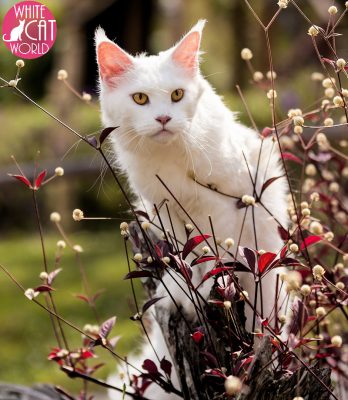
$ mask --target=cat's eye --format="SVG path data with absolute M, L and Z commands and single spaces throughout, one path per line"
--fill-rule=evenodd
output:
M 173 91 L 171 95 L 171 98 L 173 102 L 177 102 L 181 100 L 183 98 L 184 94 L 184 90 L 182 89 L 177 89 Z
M 133 100 L 138 104 L 140 105 L 144 105 L 149 102 L 149 99 L 147 95 L 143 93 L 139 92 L 132 95 Z

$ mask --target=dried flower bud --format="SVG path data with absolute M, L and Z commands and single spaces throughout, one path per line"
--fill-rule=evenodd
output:
M 186 224 L 185 227 L 188 232 L 192 232 L 194 229 L 194 227 L 190 224 Z
M 344 290 L 345 289 L 345 285 L 344 283 L 340 281 L 341 282 L 337 282 L 335 286 L 336 286 L 336 288 L 340 290 Z
M 315 165 L 313 164 L 308 164 L 305 169 L 305 173 L 310 176 L 312 176 L 316 175 L 317 170 L 316 169 Z
M 319 34 L 319 30 L 317 26 L 313 25 L 308 29 L 308 35 L 313 36 L 313 37 L 318 35 Z
M 77 244 L 73 246 L 73 250 L 77 253 L 82 253 L 83 251 L 83 250 L 82 246 L 81 246 Z
M 235 245 L 233 244 L 235 243 L 233 239 L 231 238 L 226 238 L 224 242 L 227 248 L 229 248 Z
M 57 79 L 60 80 L 64 80 L 68 78 L 68 74 L 66 70 L 62 69 L 58 71 L 57 75 Z
M 294 133 L 298 135 L 301 135 L 303 133 L 303 129 L 302 126 L 297 125 L 295 126 L 294 127 Z
M 229 310 L 232 306 L 231 302 L 229 301 L 224 301 L 224 303 L 223 303 L 226 310 Z
M 253 75 L 253 78 L 255 82 L 259 82 L 263 80 L 264 76 L 262 72 L 258 71 L 255 71 Z
M 304 400 L 304 398 L 300 396 L 297 396 L 292 399 L 294 400 Z
M 295 126 L 303 126 L 304 124 L 304 118 L 300 116 L 296 116 L 293 118 L 293 122 Z
M 82 94 L 82 100 L 88 103 L 89 102 L 93 99 L 92 98 L 91 94 L 84 92 Z
M 300 291 L 303 296 L 308 296 L 311 292 L 311 287 L 309 285 L 305 284 L 301 286 Z
M 325 315 L 326 315 L 326 311 L 324 307 L 318 307 L 318 309 L 317 307 L 315 311 L 317 316 L 317 317 L 321 317 Z
M 121 222 L 120 226 L 120 230 L 122 230 L 127 231 L 129 227 L 128 223 L 126 222 Z
M 40 273 L 39 278 L 42 280 L 46 280 L 48 277 L 48 273 L 44 271 Z
M 286 315 L 283 314 L 278 317 L 280 318 L 278 318 L 280 323 L 283 324 L 285 323 L 287 319 Z
M 331 182 L 329 186 L 329 191 L 335 193 L 339 192 L 339 188 L 340 188 L 338 183 L 336 182 Z
M 330 242 L 334 239 L 334 233 L 331 231 L 327 232 L 324 235 L 325 239 Z
M 316 81 L 322 81 L 324 79 L 324 75 L 322 73 L 318 72 L 313 72 L 311 75 L 311 80 Z
M 341 347 L 343 342 L 342 337 L 338 335 L 331 337 L 331 342 L 333 346 L 337 347 Z
M 59 240 L 59 242 L 58 240 L 56 244 L 58 248 L 59 249 L 64 249 L 66 246 L 66 242 L 63 240 Z
M 326 97 L 331 98 L 333 98 L 335 94 L 335 89 L 331 87 L 328 88 L 324 90 L 326 91 L 324 92 Z
M 330 6 L 328 9 L 328 13 L 331 15 L 335 15 L 338 11 L 337 7 L 335 6 Z
M 73 219 L 76 221 L 80 221 L 84 219 L 84 214 L 82 210 L 78 209 L 74 209 L 72 215 Z
M 332 118 L 326 118 L 324 121 L 324 125 L 327 127 L 329 127 L 333 126 L 334 122 Z M 317 136 L 317 140 L 318 142 L 318 138 Z M 320 135 L 319 133 L 318 136 Z
M 325 273 L 325 269 L 320 265 L 316 265 L 315 267 L 314 265 L 312 272 L 313 276 L 316 280 L 321 281 L 323 276 Z
M 288 0 L 279 0 L 277 4 L 278 4 L 279 8 L 280 8 L 284 9 L 288 7 Z
M 241 54 L 241 58 L 244 60 L 251 60 L 253 58 L 253 54 L 251 50 L 248 48 L 244 48 L 243 50 L 242 48 Z
M 342 97 L 340 96 L 336 96 L 333 98 L 333 102 L 336 107 L 343 107 L 344 105 L 344 101 Z
M 294 243 L 289 246 L 289 250 L 294 253 L 297 253 L 299 250 L 299 248 L 297 244 Z
M 345 254 L 344 254 L 342 258 L 345 263 L 347 263 L 348 261 L 348 253 L 347 253 Z
M 165 264 L 169 264 L 170 262 L 170 258 L 168 257 L 163 257 L 162 260 Z
M 240 292 L 240 298 L 241 300 L 248 299 L 249 299 L 249 295 L 247 291 L 243 290 L 244 291 Z
M 326 88 L 332 88 L 334 85 L 336 81 L 335 82 L 335 78 L 331 77 L 323 79 L 322 84 L 323 87 Z
M 348 1 L 345 2 L 345 6 L 348 10 Z
M 143 258 L 143 257 L 141 253 L 136 253 L 135 255 L 134 253 L 133 259 L 137 262 L 141 262 Z
M 339 69 L 343 69 L 345 67 L 346 63 L 345 59 L 341 58 L 339 58 L 336 62 L 336 64 Z
M 311 201 L 316 202 L 320 200 L 320 196 L 319 193 L 315 192 L 313 192 L 310 196 Z
M 344 167 L 346 168 L 343 168 L 342 172 L 342 176 L 346 178 L 348 177 L 348 167 Z
M 224 384 L 225 390 L 228 395 L 234 395 L 240 392 L 242 388 L 242 383 L 240 379 L 238 377 L 230 375 L 225 380 Z
M 25 62 L 21 59 L 18 59 L 16 62 L 16 66 L 19 68 L 23 68 L 25 66 Z
M 18 82 L 18 80 L 11 80 L 8 82 L 8 86 L 11 87 L 16 87 Z
M 202 250 L 204 254 L 208 254 L 210 252 L 210 248 L 208 246 L 204 246 L 203 245 Z
M 62 167 L 59 167 L 55 168 L 55 175 L 58 176 L 63 176 L 64 174 L 64 169 Z
M 255 198 L 252 196 L 247 195 L 243 195 L 241 200 L 244 204 L 249 205 L 255 205 Z
M 272 76 L 273 78 L 273 80 L 277 78 L 277 75 L 275 71 L 268 71 L 266 74 L 266 76 L 268 80 L 272 80 Z
M 151 226 L 149 222 L 147 221 L 145 221 L 141 223 L 141 226 L 143 230 L 148 230 L 150 227 Z
M 331 100 L 325 99 L 323 101 L 322 99 L 321 107 L 324 108 L 330 105 L 331 104 L 330 101 Z
M 334 267 L 334 272 L 337 273 L 342 273 L 344 270 L 344 264 L 342 263 L 337 263 Z
M 311 213 L 311 212 L 309 208 L 305 208 L 301 210 L 302 215 L 306 217 L 307 215 L 308 217 Z
M 344 97 L 348 97 L 348 90 L 346 89 L 342 89 L 341 92 Z M 346 117 L 344 116 L 345 121 L 343 122 L 346 122 Z
M 273 99 L 277 98 L 277 94 L 276 90 L 270 89 L 267 93 L 267 98 L 269 99 Z
M 61 215 L 57 212 L 52 212 L 50 215 L 50 220 L 53 222 L 57 223 L 61 221 Z

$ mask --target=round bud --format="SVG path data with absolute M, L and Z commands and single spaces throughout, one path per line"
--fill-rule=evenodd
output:
M 331 15 L 335 15 L 338 11 L 337 7 L 335 6 L 330 6 L 328 9 L 328 13 Z
M 82 210 L 78 209 L 74 209 L 72 215 L 73 219 L 76 221 L 80 221 L 84 219 L 84 214 Z
M 57 223 L 61 221 L 61 215 L 57 212 L 52 212 L 50 215 L 50 220 L 53 222 Z
M 342 337 L 338 335 L 331 337 L 331 342 L 333 346 L 337 347 L 341 347 L 343 342 Z
M 57 79 L 60 80 L 64 80 L 68 78 L 68 74 L 66 70 L 62 69 L 58 71 L 57 75 Z
M 256 71 L 255 73 L 254 71 L 253 78 L 255 82 L 259 82 L 263 80 L 264 76 L 262 72 L 258 71 Z
M 308 29 L 308 35 L 313 36 L 313 37 L 318 35 L 319 34 L 319 30 L 317 26 L 313 25 Z
M 253 54 L 251 50 L 248 48 L 244 48 L 243 50 L 242 48 L 241 54 L 241 58 L 244 60 L 251 60 L 253 58 Z
M 19 68 L 23 68 L 25 66 L 25 62 L 21 59 L 18 59 L 16 62 L 16 66 Z
M 55 175 L 58 176 L 63 176 L 64 174 L 64 169 L 62 167 L 59 167 L 55 168 Z
M 133 259 L 137 262 L 141 262 L 143 258 L 143 257 L 141 253 L 136 253 L 135 255 L 134 253 Z

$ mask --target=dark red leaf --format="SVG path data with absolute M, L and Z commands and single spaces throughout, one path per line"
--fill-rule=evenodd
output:
M 322 240 L 322 238 L 321 237 L 316 235 L 311 235 L 313 236 L 309 236 L 306 238 L 304 240 L 301 244 L 300 246 L 300 250 L 304 250 L 307 246 L 307 248 L 316 243 Z
M 101 146 L 105 140 L 110 134 L 113 131 L 119 127 L 109 127 L 104 129 L 103 129 L 101 133 L 100 132 L 99 140 Z
M 18 180 L 25 184 L 27 187 L 32 188 L 30 181 L 24 176 L 20 175 L 17 175 L 9 174 L 9 176 L 13 177 Z
M 84 295 L 80 294 L 78 294 L 74 296 L 84 301 L 89 304 L 90 302 L 88 297 Z
M 125 280 L 130 279 L 146 277 L 149 277 L 154 278 L 153 274 L 149 271 L 143 270 L 138 270 L 136 271 L 132 271 L 128 273 L 127 274 L 123 279 Z
M 284 177 L 284 175 L 283 175 L 280 176 L 271 178 L 266 181 L 263 185 L 261 191 L 260 198 L 262 194 L 266 189 L 266 188 L 272 184 L 272 183 L 280 178 Z
M 201 351 L 200 354 L 204 356 L 207 360 L 207 361 L 211 367 L 218 367 L 219 365 L 219 364 L 215 356 L 209 352 L 205 351 Z
M 147 371 L 151 374 L 156 374 L 158 373 L 158 369 L 156 365 L 152 360 L 149 359 L 145 359 L 143 363 L 142 368 Z
M 324 57 L 321 58 L 322 61 L 327 63 L 334 67 L 336 66 L 336 65 L 335 61 Z
M 223 272 L 232 270 L 234 268 L 230 267 L 217 267 L 208 272 L 204 275 L 202 280 L 198 286 L 196 287 L 198 287 L 203 283 L 210 278 Z
M 41 188 L 40 187 L 41 185 L 44 178 L 45 178 L 47 171 L 45 170 L 43 170 L 37 177 L 35 181 L 35 187 L 34 185 L 35 189 Z
M 62 270 L 62 268 L 59 268 L 53 271 L 48 274 L 47 282 L 50 286 L 51 285 L 56 277 Z
M 172 368 L 172 363 L 169 361 L 165 359 L 165 357 L 161 360 L 160 365 L 161 369 L 170 377 L 171 376 Z
M 280 259 L 284 258 L 288 250 L 288 246 L 286 244 L 282 249 L 280 253 Z
M 148 301 L 143 305 L 142 310 L 143 315 L 149 308 L 160 300 L 164 298 L 166 296 L 161 296 L 163 297 L 154 298 Z
M 263 137 L 267 137 L 271 135 L 273 131 L 273 129 L 269 127 L 266 127 L 262 130 L 261 134 Z
M 116 316 L 114 316 L 107 320 L 100 326 L 99 331 L 99 336 L 106 339 L 116 322 Z
M 191 262 L 191 266 L 197 265 L 205 262 L 212 261 L 216 261 L 217 257 L 213 256 L 203 256 L 195 259 Z
M 50 286 L 48 285 L 41 285 L 39 286 L 35 288 L 34 287 L 34 291 L 39 292 L 47 292 L 55 290 Z
M 302 165 L 303 163 L 303 161 L 299 158 L 291 153 L 287 152 L 283 152 L 285 153 L 282 153 L 283 159 L 286 160 L 290 160 Z
M 184 246 L 182 253 L 182 257 L 184 260 L 187 256 L 192 250 L 206 239 L 211 237 L 211 235 L 205 234 L 203 235 L 195 236 L 188 240 Z
M 95 357 L 94 353 L 88 350 L 86 350 L 82 349 L 81 352 L 81 357 L 82 359 L 86 359 Z
M 192 339 L 194 340 L 196 344 L 199 344 L 202 340 L 204 338 L 204 334 L 202 332 L 198 331 L 197 331 L 192 334 L 191 335 Z
M 255 251 L 246 247 L 239 246 L 239 253 L 249 267 L 252 273 L 255 275 L 256 255 Z
M 267 252 L 266 252 L 259 257 L 258 264 L 258 268 L 261 275 L 270 265 L 277 255 L 275 253 Z
M 297 297 L 295 297 L 292 306 L 293 313 L 291 322 L 289 326 L 289 333 L 295 335 L 304 327 L 307 322 L 308 316 L 308 311 L 304 303 Z
M 290 237 L 289 232 L 282 227 L 280 226 L 278 226 L 278 231 L 280 236 L 283 241 L 287 241 Z

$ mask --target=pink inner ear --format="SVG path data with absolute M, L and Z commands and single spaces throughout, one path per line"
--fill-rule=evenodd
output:
M 108 42 L 102 42 L 98 47 L 98 59 L 99 69 L 102 80 L 108 83 L 111 83 L 113 79 L 118 77 L 124 73 L 132 64 L 130 57 L 121 49 L 116 45 L 112 43 Z
M 189 69 L 196 69 L 198 62 L 198 55 L 200 40 L 200 34 L 197 32 L 192 32 L 183 39 L 175 50 L 173 54 L 173 59 L 182 66 Z

